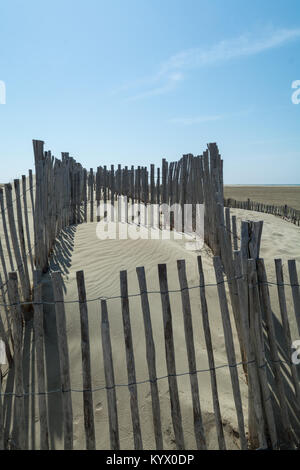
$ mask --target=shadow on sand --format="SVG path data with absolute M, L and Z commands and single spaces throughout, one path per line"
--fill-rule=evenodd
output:
M 292 352 L 291 345 L 286 344 L 283 328 L 281 323 L 273 312 L 273 320 L 274 324 L 280 363 L 281 377 L 283 382 L 285 398 L 287 405 L 288 413 L 293 436 L 296 447 L 300 448 L 300 404 L 298 403 L 293 384 L 290 366 L 291 362 L 291 354 Z M 278 389 L 275 378 L 276 374 L 274 365 L 271 359 L 271 353 L 267 336 L 267 329 L 265 326 L 264 337 L 265 335 L 266 357 L 268 365 L 267 370 L 268 381 L 270 386 L 273 407 L 280 446 L 283 449 L 290 448 L 289 442 L 290 444 L 289 436 L 285 433 L 282 421 L 282 408 L 280 405 L 280 399 Z M 298 369 L 298 380 L 300 380 L 299 366 Z
M 55 449 L 56 443 L 61 441 L 63 437 L 62 400 L 57 338 L 55 306 L 45 304 L 43 309 L 44 333 L 45 371 L 46 390 L 54 392 L 47 394 L 47 400 L 49 435 L 49 445 L 51 449 Z M 30 449 L 39 449 L 39 427 L 37 426 L 39 413 L 38 388 L 36 377 L 36 358 L 33 319 L 24 324 L 23 359 L 23 379 L 25 394 L 24 404 L 25 408 L 26 434 L 26 447 Z M 73 225 L 63 230 L 57 240 L 50 259 L 48 272 L 43 275 L 42 282 L 42 296 L 43 302 L 54 302 L 51 278 L 51 272 L 59 271 L 64 275 L 68 275 L 71 266 L 75 235 L 77 227 Z M 14 367 L 8 371 L 5 386 L 3 404 L 3 416 L 5 443 L 5 448 L 19 449 L 18 436 L 19 423 L 16 418 L 15 407 L 16 399 L 11 395 L 14 391 Z

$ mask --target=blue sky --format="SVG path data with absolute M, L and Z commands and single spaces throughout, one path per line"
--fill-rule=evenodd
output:
M 215 0 L 62 0 L 43 1 L 37 0 L 9 0 L 0 3 L 0 80 L 6 84 L 6 104 L 0 106 L 0 133 L 1 183 L 19 176 L 33 166 L 32 138 L 42 139 L 58 158 L 61 151 L 68 151 L 88 168 L 106 164 L 159 164 L 162 157 L 175 160 L 185 153 L 201 154 L 209 142 L 217 142 L 224 161 L 225 183 L 300 184 L 300 105 L 292 104 L 292 82 L 300 79 L 300 0 L 271 1 Z

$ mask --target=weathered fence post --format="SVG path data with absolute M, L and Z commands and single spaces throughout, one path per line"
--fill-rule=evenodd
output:
M 267 443 L 265 433 L 265 426 L 258 372 L 254 349 L 251 339 L 251 331 L 253 328 L 253 321 L 249 316 L 248 293 L 247 273 L 243 274 L 242 271 L 242 263 L 240 251 L 234 251 L 234 260 L 235 274 L 237 281 L 238 294 L 243 341 L 246 353 L 247 365 L 248 398 L 248 422 L 250 446 L 253 448 L 267 448 Z
M 144 267 L 138 267 L 136 270 L 138 278 L 140 290 L 145 332 L 147 360 L 150 384 L 151 388 L 152 404 L 153 421 L 155 436 L 157 450 L 163 450 L 163 440 L 161 424 L 160 403 L 157 382 L 155 346 L 153 336 L 151 319 L 146 280 Z
M 66 322 L 64 299 L 62 287 L 62 277 L 60 272 L 52 272 L 52 281 L 56 315 L 56 322 L 58 342 L 59 359 L 62 390 L 63 414 L 64 442 L 64 446 L 65 450 L 73 450 L 73 413 L 72 406 L 71 387 L 70 374 L 69 355 L 67 339 Z
M 120 284 L 121 298 L 122 312 L 124 335 L 126 352 L 126 356 L 128 376 L 128 386 L 130 394 L 130 400 L 133 430 L 135 450 L 142 450 L 143 448 L 138 405 L 138 397 L 136 381 L 135 363 L 131 327 L 130 317 L 128 296 L 127 273 L 126 271 L 120 271 Z
M 84 424 L 85 425 L 86 443 L 87 450 L 95 450 L 96 448 L 95 430 L 94 419 L 93 406 L 92 383 L 90 349 L 88 313 L 86 297 L 86 293 L 83 270 L 76 272 L 80 312 L 81 334 L 82 367 L 83 387 Z
M 3 415 L 3 411 L 2 392 L 2 374 L 0 374 L 0 450 L 4 450 L 4 428 Z
M 258 367 L 259 377 L 262 395 L 262 402 L 264 409 L 268 431 L 273 449 L 278 449 L 278 444 L 277 433 L 276 428 L 269 386 L 268 387 L 267 371 L 266 369 L 267 365 L 265 353 L 265 348 L 263 335 L 262 316 L 258 286 L 258 280 L 256 266 L 256 261 L 253 259 L 249 259 L 247 264 L 248 266 L 247 276 L 248 280 L 248 297 L 249 307 L 250 329 L 250 340 L 252 343 L 256 358 Z
M 175 435 L 176 445 L 179 450 L 184 449 L 184 438 L 182 425 L 182 421 L 179 397 L 176 373 L 175 350 L 174 346 L 173 333 L 172 318 L 168 288 L 167 273 L 167 269 L 165 264 L 159 264 L 158 268 L 163 315 L 164 329 L 165 347 L 170 396 L 171 404 L 171 411 L 174 433 Z
M 110 329 L 107 310 L 107 304 L 105 300 L 101 300 L 101 324 L 102 344 L 104 367 L 105 377 L 106 383 L 107 399 L 109 419 L 111 450 L 120 450 L 119 430 L 118 421 L 117 403 L 114 372 L 112 349 L 110 335 Z
M 257 272 L 260 295 L 261 304 L 264 314 L 263 319 L 266 323 L 272 365 L 272 369 L 274 374 L 276 391 L 277 391 L 277 395 L 280 406 L 280 412 L 283 428 L 283 435 L 287 443 L 292 443 L 294 439 L 291 428 L 288 412 L 284 387 L 277 346 L 273 316 L 273 312 L 271 306 L 268 286 L 267 282 L 268 282 L 263 259 L 257 259 Z
M 286 300 L 283 274 L 282 259 L 275 259 L 276 278 L 277 282 L 277 288 L 280 310 L 285 341 L 286 351 L 289 351 L 292 344 L 292 338 L 289 324 Z M 295 391 L 295 396 L 298 404 L 299 414 L 300 412 L 300 387 L 297 368 L 296 364 L 289 360 L 289 364 L 294 387 Z
M 10 242 L 9 240 L 7 226 L 5 212 L 3 196 L 3 190 L 4 189 L 0 188 L 0 205 L 2 217 L 3 230 L 4 232 L 5 240 L 7 249 L 7 253 L 8 253 L 11 270 L 13 273 L 14 269 L 14 266 L 12 254 L 10 246 Z
M 211 383 L 213 403 L 218 440 L 220 450 L 226 450 L 222 419 L 221 414 L 219 401 L 217 384 L 215 362 L 211 334 L 206 298 L 205 289 L 205 280 L 203 270 L 201 257 L 199 255 L 198 260 L 198 266 L 200 285 L 200 292 L 201 308 L 203 328 L 205 337 L 206 347 L 210 372 Z
M 16 228 L 14 214 L 13 210 L 12 195 L 12 188 L 10 184 L 5 184 L 5 192 L 6 196 L 8 217 L 11 237 L 15 255 L 17 265 L 17 269 L 19 273 L 22 290 L 23 298 L 26 302 L 30 300 L 30 293 L 31 295 L 30 289 L 28 271 L 26 271 L 24 267 L 20 249 L 19 244 Z
M 295 313 L 298 330 L 299 336 L 300 334 L 300 290 L 297 272 L 296 267 L 296 261 L 294 260 L 288 260 L 288 264 L 289 274 L 292 292 Z
M 19 447 L 24 450 L 26 447 L 26 437 L 25 418 L 24 397 L 23 370 L 23 323 L 20 299 L 18 289 L 17 273 L 9 273 L 9 282 L 8 287 L 9 299 L 11 306 L 11 310 L 13 326 L 14 352 L 15 387 L 15 410 L 17 441 Z
M 214 257 L 214 264 L 216 279 L 218 286 L 218 293 L 225 340 L 225 344 L 231 378 L 233 393 L 236 409 L 238 424 L 241 449 L 246 450 L 248 447 L 247 440 L 245 434 L 243 410 L 238 376 L 236 365 L 236 358 L 231 325 L 224 283 L 221 261 L 219 257 Z
M 185 335 L 188 359 L 191 388 L 192 395 L 194 422 L 194 430 L 197 447 L 198 450 L 206 450 L 206 441 L 203 424 L 199 394 L 198 379 L 196 371 L 196 357 L 195 352 L 193 328 L 191 310 L 190 300 L 187 281 L 185 261 L 183 260 L 178 260 L 177 265 L 180 287 L 181 291 L 182 305 L 184 324 Z
M 34 325 L 35 345 L 36 351 L 37 371 L 39 402 L 40 426 L 40 444 L 41 450 L 49 450 L 49 436 L 48 425 L 47 408 L 45 382 L 44 350 L 44 336 L 43 313 L 42 296 L 41 273 L 40 271 L 33 271 L 34 291 Z

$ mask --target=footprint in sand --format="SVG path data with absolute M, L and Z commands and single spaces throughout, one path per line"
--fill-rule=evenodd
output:
M 100 401 L 96 406 L 96 411 L 98 412 L 102 411 L 103 407 L 102 403 Z

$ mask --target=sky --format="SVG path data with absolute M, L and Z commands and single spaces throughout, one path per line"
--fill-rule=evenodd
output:
M 300 65 L 300 0 L 258 0 L 113 0 L 23 0 L 2 0 L 0 7 L 0 103 L 0 136 L 1 182 L 7 182 L 24 174 L 34 166 L 32 139 L 45 140 L 45 148 L 59 158 L 62 152 L 68 152 L 87 168 L 120 163 L 124 165 L 159 165 L 163 157 L 172 162 L 187 153 L 202 154 L 208 142 L 217 142 L 224 162 L 224 181 L 228 184 L 300 184 L 300 102 Z

